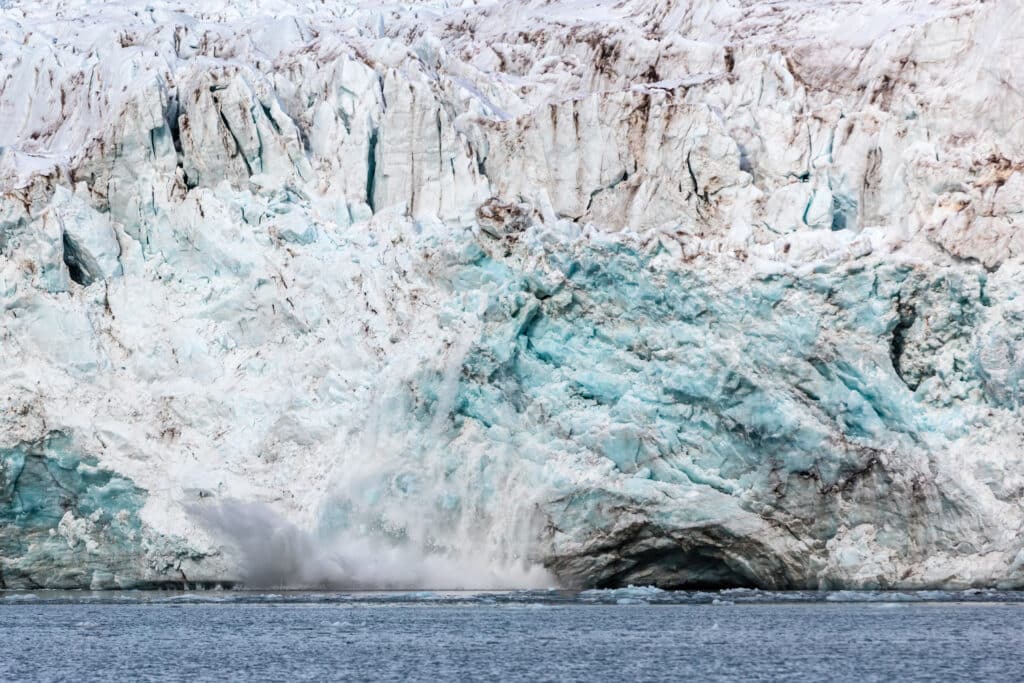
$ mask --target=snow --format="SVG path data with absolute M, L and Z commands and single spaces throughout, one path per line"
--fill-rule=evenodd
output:
M 98 587 L 232 581 L 345 587 L 708 586 L 833 589 L 1013 587 L 1023 586 L 1024 231 L 1024 82 L 1014 60 L 1024 42 L 1021 5 L 968 0 L 750 3 L 713 1 L 336 3 L 220 0 L 187 10 L 161 2 L 86 3 L 6 2 L 0 23 L 0 516 L 0 579 L 8 586 Z M 71 486 L 18 475 L 27 456 L 35 472 L 66 471 Z M 260 529 L 277 540 L 271 559 L 259 547 Z M 131 496 L 106 495 L 102 481 L 120 481 Z M 24 501 L 65 499 L 65 514 Z

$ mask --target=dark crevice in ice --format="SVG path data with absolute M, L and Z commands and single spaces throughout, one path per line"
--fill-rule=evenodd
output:
M 95 279 L 89 272 L 86 266 L 83 262 L 79 251 L 66 233 L 63 236 L 63 260 L 68 269 L 70 277 L 75 283 L 84 286 L 90 285 Z
M 378 131 L 375 126 L 371 131 L 368 144 L 367 163 L 366 194 L 366 202 L 372 212 L 375 212 L 374 196 L 375 186 L 376 162 L 376 152 L 378 141 Z
M 277 135 L 281 135 L 282 133 L 280 126 L 274 117 L 269 106 L 260 101 L 259 103 L 264 115 Z
M 223 125 L 229 134 L 235 145 L 236 154 L 240 157 L 246 167 L 247 175 L 252 177 L 253 173 L 253 170 L 248 159 L 245 154 L 241 144 L 223 112 L 219 107 L 219 102 L 218 105 L 218 114 Z
M 901 365 L 906 343 L 906 333 L 913 325 L 916 320 L 916 310 L 913 304 L 897 299 L 897 308 L 899 319 L 892 333 L 890 341 L 890 357 L 893 368 L 902 381 L 912 390 L 916 390 L 918 383 L 912 380 L 908 380 Z
M 686 155 L 686 164 L 688 172 L 692 185 L 694 195 L 706 202 L 708 201 L 708 192 L 700 193 L 697 179 L 691 163 L 691 157 L 692 151 Z
M 595 196 L 602 192 L 616 188 L 620 184 L 628 180 L 629 176 L 629 172 L 623 169 L 622 173 L 606 186 L 600 187 L 594 190 L 590 193 L 586 211 L 591 209 Z
M 178 165 L 181 166 L 181 158 L 183 151 L 179 121 L 180 111 L 180 105 L 177 97 L 171 96 L 168 100 L 164 115 L 165 120 L 175 152 L 179 155 Z

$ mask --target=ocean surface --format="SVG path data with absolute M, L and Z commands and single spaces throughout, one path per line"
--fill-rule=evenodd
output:
M 251 593 L 231 591 L 124 593 L 0 592 L 0 681 L 412 680 L 651 681 L 720 680 L 784 681 L 791 680 L 872 681 L 963 680 L 1024 680 L 1024 594 L 988 591 L 891 593 L 773 593 L 745 590 L 716 593 L 685 593 L 632 588 L 587 592 L 535 591 L 491 593 Z

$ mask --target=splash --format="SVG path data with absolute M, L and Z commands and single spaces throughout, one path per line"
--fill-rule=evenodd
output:
M 463 341 L 439 355 L 430 371 L 395 358 L 379 379 L 367 421 L 352 444 L 340 451 L 319 505 L 313 530 L 300 527 L 265 504 L 230 500 L 211 505 L 196 505 L 191 511 L 217 539 L 232 549 L 245 585 L 255 588 L 310 588 L 352 590 L 389 589 L 530 589 L 556 586 L 556 579 L 540 565 L 536 544 L 544 520 L 539 503 L 543 496 L 542 475 L 509 444 L 499 442 L 473 421 L 457 421 L 461 371 L 472 345 Z
M 342 532 L 327 537 L 307 531 L 290 522 L 264 504 L 230 500 L 207 506 L 193 506 L 191 511 L 214 536 L 230 547 L 246 588 L 259 589 L 399 590 L 467 590 L 536 589 L 556 586 L 555 578 L 538 564 L 523 560 L 499 564 L 485 554 L 432 552 L 411 543 L 390 543 L 383 539 Z

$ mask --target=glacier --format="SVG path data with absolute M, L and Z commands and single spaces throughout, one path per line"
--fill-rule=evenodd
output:
M 185 10 L 170 3 L 7 0 L 0 10 L 0 588 L 113 588 L 226 585 L 364 588 L 658 587 L 662 588 L 889 589 L 1024 588 L 1024 115 L 1024 6 L 1016 0 L 859 0 L 852 2 L 713 0 L 434 0 L 385 4 L 218 0 Z

